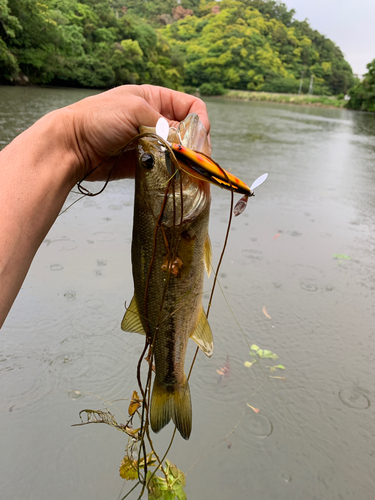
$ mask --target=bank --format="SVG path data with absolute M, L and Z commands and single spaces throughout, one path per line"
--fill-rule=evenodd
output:
M 307 95 L 273 93 L 236 90 L 227 90 L 224 94 L 216 97 L 222 99 L 226 99 L 246 101 L 265 102 L 286 103 L 300 105 L 306 105 L 316 107 L 344 108 L 347 102 L 345 99 L 339 99 L 335 96 L 329 96 Z

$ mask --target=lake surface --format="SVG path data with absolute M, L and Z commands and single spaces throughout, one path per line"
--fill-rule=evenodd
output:
M 215 341 L 215 352 L 210 360 L 200 353 L 192 374 L 193 430 L 189 442 L 177 437 L 168 458 L 187 474 L 188 500 L 242 498 L 261 500 L 346 499 L 374 500 L 375 483 L 375 305 L 375 116 L 350 111 L 209 99 L 207 103 L 212 124 L 213 159 L 249 183 L 265 171 L 270 177 L 249 202 L 246 211 L 233 221 L 228 247 L 218 276 L 224 294 L 217 288 L 209 317 Z M 64 500 L 68 498 L 118 500 L 129 488 L 117 473 L 127 442 L 127 436 L 107 426 L 93 425 L 74 427 L 80 410 L 109 408 L 120 422 L 125 422 L 129 396 L 137 386 L 135 373 L 144 338 L 120 330 L 125 300 L 128 304 L 133 294 L 130 256 L 134 184 L 131 180 L 111 183 L 100 197 L 83 199 L 58 218 L 40 249 L 0 335 L 0 489 L 2 499 Z M 46 112 L 95 93 L 87 90 L 0 87 L 0 144 L 1 148 Z M 229 213 L 230 194 L 213 187 L 210 232 L 216 266 L 223 244 Z M 280 358 L 244 366 L 255 359 L 249 352 L 252 344 L 276 353 Z M 174 428 L 170 425 L 154 437 L 156 449 L 163 453 Z M 217 374 L 229 361 L 230 376 Z M 196 348 L 190 345 L 186 365 L 190 363 Z M 280 364 L 286 368 L 270 371 L 270 366 Z M 212 279 L 206 282 L 207 292 L 212 285 Z

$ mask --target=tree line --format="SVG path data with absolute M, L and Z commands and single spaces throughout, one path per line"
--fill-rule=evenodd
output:
M 225 0 L 219 1 L 195 0 L 0 0 L 0 83 L 23 83 L 109 88 L 124 83 L 150 83 L 177 89 L 192 90 L 205 84 L 235 89 L 298 93 L 302 76 L 302 91 L 307 92 L 312 77 L 315 93 L 327 95 L 345 93 L 356 83 L 352 71 L 339 48 L 330 40 L 311 28 L 308 22 L 294 20 L 295 11 L 274 0 Z
M 350 100 L 347 105 L 348 108 L 353 109 L 371 112 L 375 113 L 375 59 L 367 65 L 368 72 L 364 76 L 363 80 L 355 85 L 349 92 Z

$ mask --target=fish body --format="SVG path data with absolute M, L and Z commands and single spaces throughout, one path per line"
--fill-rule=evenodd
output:
M 150 419 L 152 430 L 157 433 L 172 419 L 183 438 L 188 439 L 192 429 L 192 410 L 189 386 L 184 368 L 185 356 L 189 337 L 193 338 L 206 355 L 211 356 L 213 351 L 212 334 L 202 306 L 203 283 L 205 267 L 209 273 L 211 258 L 211 249 L 208 234 L 210 203 L 210 185 L 180 170 L 175 174 L 169 151 L 154 138 L 146 136 L 140 139 L 138 145 L 139 166 L 136 170 L 133 236 L 132 247 L 132 264 L 134 284 L 134 296 L 122 322 L 122 330 L 147 334 L 148 342 L 152 345 L 155 365 L 155 378 L 151 400 Z M 190 115 L 184 120 L 183 141 L 188 147 L 195 147 L 199 138 L 201 149 L 210 155 L 210 149 L 205 130 L 197 115 Z M 155 133 L 154 129 L 143 127 L 139 131 Z

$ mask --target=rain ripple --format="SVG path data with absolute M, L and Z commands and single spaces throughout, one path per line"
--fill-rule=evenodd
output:
M 364 410 L 370 408 L 370 401 L 365 395 L 358 391 L 350 389 L 342 389 L 339 393 L 339 398 L 342 403 L 346 406 L 351 408 Z

